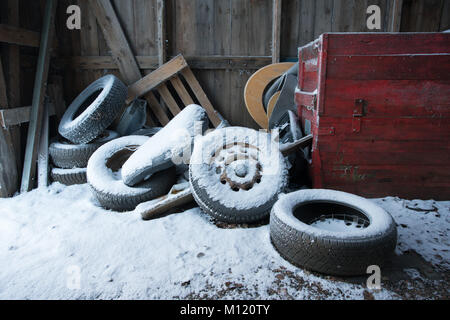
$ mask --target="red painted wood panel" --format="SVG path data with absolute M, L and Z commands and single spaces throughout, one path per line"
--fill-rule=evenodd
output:
M 425 54 L 448 53 L 450 45 L 450 33 L 402 33 L 398 34 L 378 33 L 332 33 L 327 35 L 329 39 L 328 50 L 328 55 L 373 55 L 377 54 L 381 55 L 394 54 Z
M 326 128 L 333 127 L 334 131 L 333 140 L 337 141 L 349 138 L 356 140 L 388 140 L 411 141 L 416 141 L 420 143 L 432 140 L 439 141 L 444 144 L 450 143 L 450 118 L 432 118 L 428 119 L 422 118 L 414 118 L 410 119 L 398 118 L 362 118 L 361 123 L 361 131 L 357 133 L 352 132 L 353 118 L 332 118 L 320 117 L 319 128 Z M 329 136 L 328 134 L 323 136 Z
M 304 56 L 310 61 L 318 60 L 318 71 L 299 74 L 299 88 L 318 89 L 317 104 L 314 111 L 299 106 L 300 119 L 303 126 L 309 121 L 314 138 L 310 171 L 314 188 L 332 188 L 371 197 L 394 195 L 407 198 L 423 198 L 450 199 L 450 34 L 365 34 L 324 34 L 319 41 L 299 51 L 299 62 Z M 363 104 L 354 103 L 362 98 Z M 353 117 L 357 113 L 362 113 L 362 116 Z
M 450 81 L 426 80 L 370 80 L 366 81 L 352 80 L 332 80 L 326 79 L 326 85 L 327 89 L 326 96 L 327 105 L 326 116 L 331 117 L 352 117 L 355 103 L 355 99 L 361 98 L 367 101 L 366 114 L 364 117 L 385 117 L 414 118 L 418 117 L 427 118 L 450 118 Z
M 327 68 L 327 79 L 375 80 L 399 80 L 420 79 L 433 80 L 431 79 L 442 80 L 450 80 L 450 54 L 438 54 L 436 55 L 410 55 L 390 56 L 386 55 L 366 56 L 354 55 L 329 57 Z

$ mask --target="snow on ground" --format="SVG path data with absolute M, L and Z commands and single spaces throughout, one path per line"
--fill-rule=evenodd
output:
M 197 208 L 149 221 L 142 221 L 138 214 L 112 212 L 97 207 L 87 184 L 67 187 L 55 182 L 50 186 L 8 199 L 0 199 L 0 299 L 171 299 L 175 298 L 268 299 L 323 299 L 404 298 L 401 292 L 389 288 L 368 292 L 364 285 L 309 273 L 291 265 L 280 257 L 270 243 L 268 225 L 252 228 L 220 229 Z M 408 201 L 389 197 L 374 201 L 392 214 L 398 224 L 399 238 L 398 253 L 414 250 L 436 267 L 448 273 L 450 257 L 449 250 L 450 202 L 422 201 Z M 418 281 L 430 288 L 429 295 L 417 294 L 418 298 L 436 298 L 436 286 L 448 288 L 447 279 L 425 283 L 417 269 L 404 270 L 411 276 L 405 285 L 408 289 Z

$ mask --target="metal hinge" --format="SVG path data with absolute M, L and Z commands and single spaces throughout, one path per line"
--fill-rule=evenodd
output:
M 359 133 L 361 130 L 361 118 L 365 116 L 366 113 L 367 101 L 366 101 L 362 99 L 356 99 L 355 101 L 355 105 L 353 111 L 352 128 L 352 132 L 355 133 Z

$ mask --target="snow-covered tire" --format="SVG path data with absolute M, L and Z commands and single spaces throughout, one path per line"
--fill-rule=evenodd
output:
M 366 274 L 367 267 L 371 265 L 382 266 L 393 252 L 396 246 L 397 238 L 396 224 L 391 216 L 384 210 L 367 199 L 351 194 L 333 190 L 314 189 L 296 191 L 280 197 L 273 207 L 270 216 L 270 236 L 273 245 L 283 258 L 295 265 L 314 271 L 327 274 L 345 276 Z M 334 229 L 329 229 L 333 226 L 329 223 L 334 223 Z M 323 228 L 324 224 L 329 228 Z
M 73 144 L 64 138 L 54 137 L 49 146 L 49 154 L 52 161 L 55 166 L 61 168 L 85 168 L 91 155 L 102 145 L 111 140 L 118 138 L 120 136 L 115 131 L 105 130 L 101 135 L 90 143 L 86 144 Z
M 144 136 L 151 137 L 161 130 L 163 128 L 159 127 L 144 127 L 132 133 L 132 135 L 140 135 Z
M 167 193 L 175 182 L 176 178 L 175 167 L 152 174 L 148 179 L 133 187 L 125 185 L 121 178 L 120 171 L 123 164 L 135 150 L 145 143 L 149 138 L 145 136 L 125 136 L 109 142 L 105 144 L 96 150 L 89 160 L 87 168 L 87 180 L 95 196 L 102 207 L 118 211 L 133 210 L 139 203 L 150 200 L 163 195 Z
M 86 173 L 86 168 L 74 168 L 70 169 L 52 168 L 51 173 L 50 172 L 51 176 L 53 182 L 59 182 L 63 184 L 68 186 L 78 184 L 83 184 L 87 182 Z
M 92 83 L 75 98 L 64 114 L 60 122 L 58 130 L 61 135 L 72 142 L 78 144 L 87 143 L 93 140 L 103 132 L 114 120 L 122 110 L 127 96 L 127 87 L 118 78 L 113 75 L 106 75 Z
M 194 136 L 202 134 L 208 127 L 208 119 L 206 111 L 200 105 L 192 104 L 187 106 L 180 112 L 163 128 L 148 140 L 148 142 L 132 155 L 126 162 L 123 167 L 122 174 L 124 183 L 130 186 L 134 186 L 144 180 L 145 177 L 152 173 L 160 171 L 181 163 L 188 163 L 191 149 L 194 140 Z
M 286 186 L 288 178 L 285 161 L 275 142 L 271 141 L 269 134 L 250 129 L 237 127 L 226 127 L 228 128 L 217 129 L 196 141 L 190 162 L 189 171 L 189 177 L 190 185 L 194 198 L 202 210 L 218 220 L 227 223 L 255 223 L 267 218 L 273 205 L 278 198 L 278 194 L 282 192 Z

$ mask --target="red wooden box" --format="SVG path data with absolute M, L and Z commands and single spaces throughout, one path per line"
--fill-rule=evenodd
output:
M 368 197 L 397 196 L 407 198 L 419 198 L 450 199 L 450 33 L 329 33 L 299 49 L 299 81 L 295 96 L 299 114 L 304 130 L 314 135 L 310 170 L 314 188 L 327 188 L 341 190 Z

